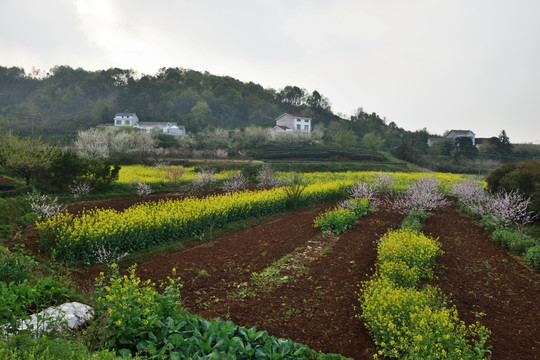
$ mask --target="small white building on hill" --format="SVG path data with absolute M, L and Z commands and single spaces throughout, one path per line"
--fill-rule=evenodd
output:
M 311 133 L 311 118 L 307 116 L 296 114 L 284 113 L 276 119 L 276 126 L 274 126 L 273 130 L 279 132 L 304 132 Z
M 178 126 L 177 123 L 171 122 L 141 122 L 135 113 L 122 112 L 124 113 L 117 113 L 114 118 L 114 127 L 127 126 L 139 129 L 144 130 L 148 132 L 155 128 L 162 130 L 163 134 L 168 135 L 185 135 L 186 131 L 184 126 Z

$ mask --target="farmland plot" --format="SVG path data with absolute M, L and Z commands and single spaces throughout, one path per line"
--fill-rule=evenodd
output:
M 266 223 L 214 239 L 211 244 L 205 244 L 138 265 L 141 276 L 157 280 L 166 278 L 172 267 L 176 268 L 184 283 L 182 291 L 183 306 L 204 317 L 230 319 L 239 325 L 267 330 L 272 335 L 291 339 L 326 353 L 339 353 L 356 359 L 369 357 L 375 350 L 373 341 L 362 323 L 356 317 L 358 283 L 370 277 L 376 257 L 376 242 L 390 228 L 397 228 L 404 216 L 383 208 L 360 219 L 355 227 L 334 241 L 328 240 L 328 249 L 303 264 L 305 270 L 292 274 L 289 279 L 267 291 L 253 285 L 253 273 L 259 273 L 284 256 L 295 253 L 321 237 L 320 233 L 312 227 L 313 219 L 330 204 L 299 209 L 295 214 L 284 213 L 271 216 Z M 441 241 L 445 254 L 440 258 L 435 285 L 439 286 L 457 307 L 460 318 L 469 324 L 479 321 L 493 332 L 487 345 L 492 345 L 493 359 L 538 359 L 540 331 L 538 324 L 540 289 L 540 276 L 522 265 L 518 259 L 490 240 L 490 236 L 471 219 L 458 213 L 456 203 L 450 203 L 428 217 L 424 231 Z
M 293 213 L 284 213 L 272 215 L 259 225 L 216 238 L 205 244 L 139 264 L 138 275 L 155 280 L 165 279 L 175 267 L 184 284 L 182 291 L 183 305 L 190 311 L 206 318 L 219 317 L 232 320 L 238 325 L 268 330 L 271 335 L 288 338 L 320 351 L 338 353 L 355 358 L 369 358 L 375 350 L 371 337 L 361 322 L 353 316 L 358 313 L 357 285 L 371 275 L 376 256 L 376 243 L 389 228 L 397 228 L 404 216 L 383 208 L 359 220 L 355 227 L 339 237 L 323 241 L 320 234 L 312 225 L 316 215 L 333 204 L 326 203 L 301 209 Z M 461 319 L 469 324 L 479 320 L 493 333 L 487 345 L 493 345 L 493 359 L 538 359 L 539 339 L 538 315 L 540 311 L 540 276 L 523 266 L 519 260 L 491 241 L 489 234 L 485 232 L 471 219 L 459 214 L 455 203 L 451 203 L 429 215 L 423 233 L 439 238 L 445 252 L 436 271 L 438 276 L 436 283 L 457 307 Z M 312 245 L 314 240 L 323 246 L 320 251 L 307 258 L 303 258 L 297 269 L 291 272 L 281 269 L 274 287 L 260 287 L 256 280 L 275 263 L 291 254 L 293 258 Z

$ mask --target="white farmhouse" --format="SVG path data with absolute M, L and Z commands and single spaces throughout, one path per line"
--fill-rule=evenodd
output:
M 472 145 L 475 145 L 475 133 L 470 130 L 451 130 L 446 133 L 442 136 L 446 139 L 450 139 L 454 141 L 458 138 L 463 137 L 467 137 L 471 139 L 472 143 Z
M 311 118 L 303 115 L 297 114 L 284 113 L 276 119 L 276 126 L 274 126 L 273 130 L 279 132 L 304 132 L 311 133 Z
M 130 113 L 125 112 L 121 113 L 117 113 L 114 118 L 114 127 L 127 126 L 135 128 L 149 132 L 153 129 L 156 128 L 160 129 L 165 135 L 185 135 L 186 131 L 184 126 L 178 126 L 177 123 L 171 122 L 140 122 L 139 119 L 135 113 Z
M 125 112 L 123 113 L 117 113 L 114 118 L 114 126 L 128 126 L 132 127 L 140 121 L 135 113 L 129 113 Z

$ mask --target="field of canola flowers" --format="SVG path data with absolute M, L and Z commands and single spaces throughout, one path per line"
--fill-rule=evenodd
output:
M 193 181 L 198 175 L 195 171 L 195 167 L 169 166 L 157 166 L 130 165 L 126 166 L 122 166 L 119 175 L 118 183 L 123 184 L 128 184 L 134 182 L 139 182 L 149 184 L 164 183 L 170 181 L 167 176 L 169 171 L 176 171 L 180 170 L 184 171 L 179 180 L 185 182 Z M 238 172 L 239 171 L 223 171 L 214 175 L 217 180 L 223 180 Z
M 68 213 L 45 219 L 37 224 L 41 237 L 40 246 L 41 250 L 67 262 L 90 264 L 98 262 L 98 253 L 120 254 L 132 252 L 170 241 L 178 241 L 203 234 L 210 229 L 217 229 L 228 223 L 240 220 L 260 217 L 287 210 L 289 205 L 288 195 L 284 187 L 265 190 L 247 191 L 210 196 L 201 199 L 195 198 L 144 203 L 133 206 L 122 212 L 109 209 L 101 209 L 84 212 L 76 216 Z M 304 173 L 301 180 L 306 186 L 299 199 L 298 205 L 303 206 L 346 198 L 351 185 L 360 180 L 370 183 L 374 181 L 378 172 L 321 173 Z M 433 176 L 439 179 L 442 191 L 448 192 L 452 184 L 463 179 L 463 175 L 429 173 L 392 173 L 393 189 L 398 192 L 403 190 L 411 183 L 424 176 Z M 120 173 L 120 181 L 131 181 L 130 176 L 136 174 L 139 180 L 166 182 L 164 168 L 133 166 L 126 166 Z M 291 177 L 293 173 L 279 173 L 278 176 L 284 179 Z M 185 174 L 197 175 L 188 169 Z
M 194 180 L 198 175 L 194 167 L 168 166 L 151 167 L 140 165 L 130 165 L 121 167 L 119 175 L 118 183 L 125 184 L 135 181 L 149 184 L 162 183 L 169 181 L 167 178 L 167 173 L 169 169 L 181 170 L 185 171 L 181 177 L 181 181 L 188 182 Z M 412 183 L 423 177 L 436 177 L 440 182 L 440 187 L 444 193 L 449 194 L 451 186 L 456 182 L 468 178 L 475 177 L 470 175 L 466 175 L 445 173 L 415 173 L 396 172 L 392 173 L 382 173 L 392 178 L 394 191 L 403 191 Z M 339 180 L 356 182 L 360 180 L 369 183 L 373 183 L 377 177 L 382 172 L 370 171 L 357 172 L 349 171 L 347 172 L 313 172 L 301 174 L 302 183 L 307 184 L 315 184 L 326 183 Z M 214 175 L 217 180 L 224 180 L 239 172 L 237 171 L 222 171 Z M 286 180 L 292 178 L 295 173 L 289 172 L 278 172 L 277 175 L 281 180 Z

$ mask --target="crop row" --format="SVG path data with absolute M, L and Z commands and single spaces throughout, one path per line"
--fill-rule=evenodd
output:
M 111 209 L 101 209 L 93 210 L 76 215 L 65 213 L 45 219 L 37 224 L 41 236 L 40 245 L 42 251 L 51 253 L 56 257 L 70 263 L 89 263 L 103 262 L 103 256 L 114 260 L 117 256 L 166 242 L 180 240 L 201 235 L 208 231 L 219 228 L 228 223 L 240 220 L 259 217 L 287 210 L 290 205 L 290 195 L 286 186 L 269 190 L 247 191 L 210 196 L 200 199 L 191 197 L 180 200 L 168 200 L 155 203 L 149 202 L 136 205 L 121 212 Z M 335 181 L 322 184 L 307 185 L 295 200 L 295 205 L 302 206 L 345 198 L 348 188 L 352 185 L 352 181 Z
M 427 285 L 421 286 L 419 281 L 432 278 L 436 257 L 441 254 L 440 245 L 437 241 L 411 229 L 404 229 L 390 232 L 380 240 L 375 274 L 372 279 L 363 283 L 359 298 L 362 311 L 360 316 L 371 333 L 379 350 L 375 357 L 382 356 L 405 359 L 484 359 L 491 352 L 484 347 L 490 331 L 478 323 L 467 326 L 458 318 L 456 307 L 447 307 L 446 301 L 439 288 Z

